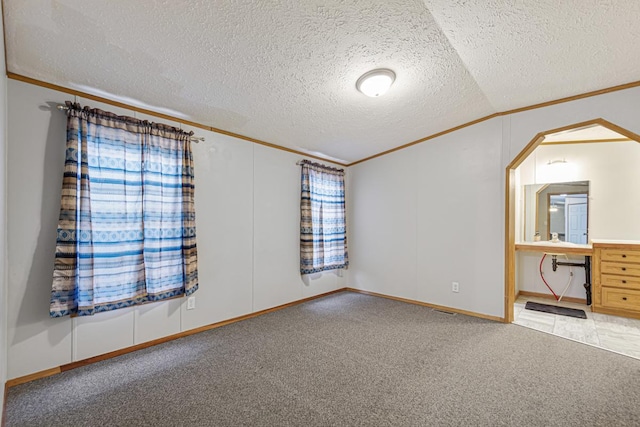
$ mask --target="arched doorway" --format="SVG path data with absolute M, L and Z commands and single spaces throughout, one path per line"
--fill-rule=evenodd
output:
M 505 295 L 504 322 L 509 323 L 513 322 L 514 314 L 513 309 L 516 296 L 516 254 L 515 250 L 516 238 L 516 170 L 548 136 L 564 132 L 588 128 L 594 126 L 601 126 L 619 134 L 629 139 L 640 143 L 640 136 L 603 119 L 599 118 L 584 122 L 569 125 L 559 128 L 549 130 L 538 133 L 513 160 L 506 168 L 506 186 L 505 193 L 506 197 L 505 210 Z

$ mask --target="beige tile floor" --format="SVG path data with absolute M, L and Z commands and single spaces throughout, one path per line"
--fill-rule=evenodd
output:
M 530 297 L 519 297 L 514 306 L 514 323 L 519 325 L 608 350 L 635 358 L 640 359 L 640 320 L 595 313 L 591 312 L 589 307 L 578 304 L 562 302 L 558 303 L 552 300 Z M 526 301 L 530 301 L 584 310 L 588 319 L 581 319 L 524 309 Z

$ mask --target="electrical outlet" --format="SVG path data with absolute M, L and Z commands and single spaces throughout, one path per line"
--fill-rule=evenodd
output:
M 452 282 L 452 292 L 457 293 L 459 292 L 459 283 L 457 282 Z
M 192 296 L 187 299 L 187 310 L 190 310 L 195 309 L 196 305 L 195 304 L 195 296 Z

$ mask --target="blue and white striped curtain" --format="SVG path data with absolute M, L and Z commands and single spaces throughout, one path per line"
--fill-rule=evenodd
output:
M 193 177 L 193 161 L 190 144 L 190 133 L 168 126 L 121 116 L 67 102 L 68 110 L 66 156 L 50 310 L 50 316 L 57 317 L 71 314 L 86 315 L 191 293 L 198 289 Z
M 309 274 L 328 270 L 348 268 L 348 259 L 346 231 L 345 191 L 344 171 L 308 161 L 302 161 L 301 188 L 301 217 L 300 240 L 300 268 L 301 274 Z

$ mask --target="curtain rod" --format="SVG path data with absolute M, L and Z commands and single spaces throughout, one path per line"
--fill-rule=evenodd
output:
M 301 166 L 299 165 L 308 164 L 312 165 L 328 170 L 330 170 L 338 172 L 344 172 L 344 169 L 342 169 L 336 168 L 319 163 L 314 162 L 304 159 L 303 159 L 296 162 L 296 165 Z
M 203 142 L 205 141 L 205 138 L 203 137 L 192 136 L 190 137 L 191 141 L 192 141 L 196 143 Z M 67 111 L 65 110 L 69 110 L 69 107 L 59 104 L 61 105 L 57 105 L 57 109 Z

